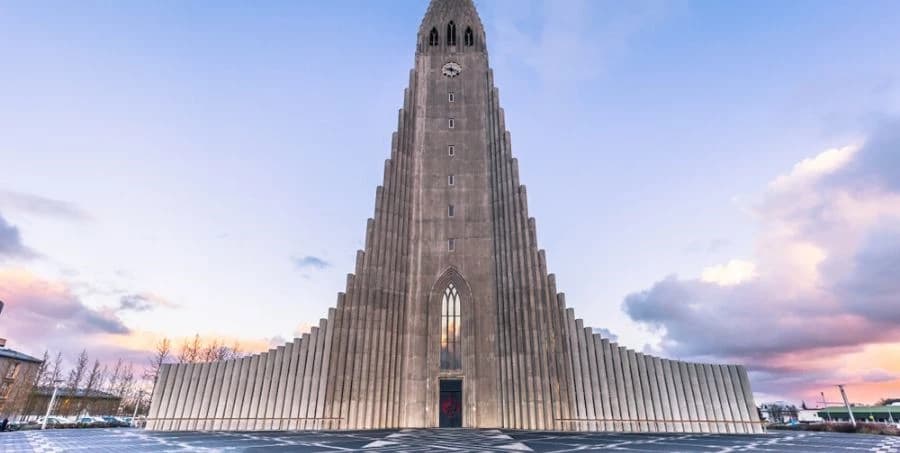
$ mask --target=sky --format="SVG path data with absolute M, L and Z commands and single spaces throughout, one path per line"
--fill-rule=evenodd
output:
M 900 85 L 900 4 L 888 1 L 779 2 L 531 0 L 477 0 L 502 105 L 548 265 L 578 316 L 630 347 L 671 358 L 747 364 L 758 402 L 780 399 L 813 403 L 821 392 L 836 402 L 836 384 L 846 384 L 851 400 L 867 403 L 900 395 Z M 417 29 L 427 4 L 419 0 L 334 0 L 326 2 L 106 2 L 0 2 L 0 298 L 5 302 L 0 331 L 12 348 L 40 357 L 44 350 L 62 351 L 71 362 L 82 348 L 106 362 L 120 357 L 145 364 L 155 341 L 164 336 L 180 341 L 195 334 L 237 342 L 247 351 L 263 350 L 305 331 L 336 302 L 363 238 L 414 56 Z

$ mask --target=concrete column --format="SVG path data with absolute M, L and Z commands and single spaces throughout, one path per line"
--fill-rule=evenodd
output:
M 274 360 L 276 353 L 276 349 L 271 349 L 261 355 L 258 367 L 257 382 L 257 395 L 258 399 L 253 407 L 252 414 L 255 419 L 252 425 L 252 430 L 263 430 L 266 422 L 266 408 L 268 403 Z
M 169 401 L 169 413 L 165 415 L 168 420 L 166 423 L 166 429 L 169 431 L 177 431 L 179 428 L 179 424 L 181 417 L 181 413 L 184 407 L 184 396 L 187 391 L 187 387 L 190 374 L 187 363 L 179 363 L 175 373 L 175 382 L 172 388 L 172 400 Z M 186 372 L 189 377 L 184 377 Z
M 627 348 L 619 346 L 619 353 L 622 369 L 623 382 L 624 386 L 624 390 L 621 394 L 625 394 L 625 401 L 627 405 L 627 417 L 622 417 L 628 420 L 625 424 L 625 431 L 636 432 L 640 430 L 639 423 L 635 421 L 638 420 L 638 414 L 636 406 L 634 383 L 631 368 L 631 363 Z
M 555 430 L 567 430 L 572 423 L 562 421 L 573 418 L 575 404 L 574 389 L 571 379 L 571 356 L 568 346 L 568 341 L 565 331 L 565 309 L 559 305 L 556 297 L 557 289 L 555 276 L 551 273 L 548 277 L 548 290 L 550 294 L 551 311 L 555 325 L 558 353 L 556 361 L 560 392 L 560 411 L 559 418 Z
M 209 405 L 209 396 L 211 384 L 208 383 L 214 376 L 215 362 L 211 363 L 205 363 L 200 365 L 200 374 L 192 414 L 193 423 L 189 429 L 194 430 L 202 430 L 206 422 L 206 415 Z
M 315 367 L 316 348 L 318 343 L 318 337 L 319 331 L 318 327 L 312 327 L 309 335 L 309 347 L 307 351 L 307 355 L 306 364 L 303 376 L 303 388 L 300 401 L 300 430 L 306 430 L 310 429 L 309 416 L 309 408 L 311 397 L 311 386 L 313 371 Z M 354 407 L 351 400 L 350 408 L 351 412 L 349 419 L 353 424 L 351 429 L 358 429 L 358 414 L 352 413 L 359 410 L 358 402 Z M 358 399 L 358 392 L 352 392 L 351 397 L 355 394 Z M 358 381 L 355 381 L 353 387 L 357 386 Z M 365 347 L 361 343 L 358 347 Z
M 707 417 L 704 405 L 704 400 L 695 364 L 691 363 L 686 363 L 688 374 L 690 380 L 692 393 L 697 416 L 698 424 L 700 431 L 706 433 L 710 432 L 709 424 L 706 420 L 710 419 Z
M 231 384 L 225 394 L 231 400 L 225 407 L 226 426 L 230 429 L 241 430 L 247 429 L 249 425 L 251 394 L 255 383 L 256 373 L 256 368 L 252 357 L 243 357 L 236 360 L 234 365 L 231 370 Z
M 327 320 L 321 318 L 316 336 L 316 349 L 313 361 L 313 366 L 310 376 L 310 389 L 308 398 L 307 419 L 306 429 L 314 429 L 317 427 L 316 414 L 316 406 L 318 402 L 318 390 L 322 368 L 322 362 L 324 355 L 324 350 L 325 336 L 327 328 Z
M 672 414 L 671 403 L 671 398 L 669 394 L 669 388 L 666 381 L 665 371 L 662 359 L 653 356 L 652 361 L 654 366 L 657 384 L 659 391 L 659 398 L 662 415 L 661 419 L 665 420 L 663 432 L 675 432 L 675 426 L 673 422 L 674 418 Z
M 646 415 L 644 403 L 644 399 L 638 367 L 637 363 L 636 354 L 633 350 L 627 350 L 627 363 L 630 370 L 630 382 L 633 396 L 628 403 L 633 403 L 636 411 L 632 412 L 633 418 L 639 421 L 634 424 L 637 431 L 646 432 L 648 429 L 646 421 Z
M 222 381 L 217 374 L 221 374 L 220 368 L 224 369 L 226 361 L 222 360 L 210 363 L 210 368 L 207 380 L 205 393 L 203 398 L 204 402 L 204 408 L 201 412 L 202 422 L 198 429 L 205 431 L 211 430 L 214 422 L 218 401 L 216 393 L 222 385 Z
M 169 394 L 166 386 L 171 383 L 171 373 L 172 365 L 168 364 L 164 364 L 160 367 L 151 399 L 151 406 L 148 415 L 148 419 L 147 430 L 158 430 L 162 427 L 160 418 L 164 417 L 165 411 L 165 407 L 168 403 Z
M 736 397 L 736 390 L 734 387 L 734 382 L 730 373 L 729 367 L 726 365 L 721 365 L 721 371 L 725 389 L 724 395 L 731 413 L 733 426 L 736 433 L 745 433 L 740 407 Z
M 577 349 L 581 366 L 583 389 L 585 404 L 585 412 L 582 418 L 586 420 L 582 429 L 590 431 L 596 429 L 593 421 L 596 417 L 595 416 L 591 380 L 591 372 L 589 358 L 589 353 L 585 339 L 585 329 L 583 326 L 583 320 L 577 318 L 576 323 L 576 333 L 578 348 Z
M 275 396 L 275 404 L 274 408 L 272 429 L 279 430 L 283 430 L 286 428 L 285 423 L 284 404 L 288 390 L 287 389 L 289 383 L 288 376 L 293 359 L 293 350 L 294 342 L 289 342 L 284 347 L 282 357 L 278 371 L 279 380 L 278 378 L 277 392 Z
M 694 390 L 691 384 L 691 381 L 687 363 L 678 361 L 678 364 L 683 385 L 684 399 L 687 407 L 688 419 L 692 422 L 689 424 L 691 432 L 701 432 L 701 431 L 698 421 L 699 420 L 696 405 L 694 398 Z
M 607 355 L 601 335 L 593 335 L 594 344 L 597 357 L 596 359 L 598 372 L 598 379 L 600 395 L 600 406 L 604 421 L 599 428 L 603 431 L 612 431 L 612 426 L 609 420 L 612 418 L 610 398 L 610 382 L 607 371 L 606 361 Z
M 645 418 L 648 422 L 643 424 L 644 430 L 650 432 L 654 432 L 658 431 L 655 426 L 655 423 L 653 414 L 652 395 L 649 387 L 648 372 L 643 354 L 635 352 L 635 360 L 637 364 L 638 376 L 640 383 L 641 400 L 640 404 L 643 406 Z
M 343 364 L 342 347 L 345 343 L 346 331 L 344 324 L 344 297 L 342 293 L 338 295 L 337 306 L 334 317 L 331 362 L 328 368 L 328 373 L 326 387 L 326 416 L 331 419 L 328 423 L 326 429 L 337 429 L 338 425 L 336 418 L 340 417 L 340 386 L 338 382 L 338 376 L 343 368 Z M 299 352 L 299 348 L 295 348 L 295 351 Z
M 326 389 L 331 360 L 332 345 L 334 334 L 334 318 L 337 312 L 330 308 L 326 325 L 322 327 L 325 331 L 322 356 L 319 375 L 319 384 L 317 394 L 317 398 L 316 411 L 315 415 L 318 420 L 316 429 L 324 429 L 328 427 L 330 423 L 322 418 L 329 417 L 325 410 L 326 408 Z M 389 413 L 383 413 L 385 420 L 389 420 Z M 388 427 L 382 424 L 381 427 Z
M 271 367 L 267 368 L 269 383 L 268 390 L 264 391 L 267 394 L 265 407 L 263 429 L 266 430 L 274 430 L 276 425 L 275 414 L 276 401 L 278 394 L 280 378 L 280 372 L 283 365 L 285 346 L 281 345 L 275 349 L 274 357 L 271 361 Z
M 739 421 L 743 422 L 740 424 L 741 432 L 748 433 L 752 433 L 753 431 L 747 403 L 745 399 L 737 366 L 733 365 L 728 365 L 727 367 L 730 377 L 730 381 L 733 387 L 733 401 L 738 410 L 733 412 L 740 415 Z
M 291 422 L 289 430 L 297 430 L 302 429 L 301 407 L 303 395 L 303 377 L 307 365 L 308 351 L 310 344 L 310 333 L 304 333 L 301 337 L 298 360 L 299 360 L 296 372 L 296 376 L 291 406 Z M 342 421 L 338 429 L 348 429 L 347 424 Z
M 217 361 L 209 363 L 209 369 L 206 378 L 199 416 L 199 422 L 196 429 L 204 431 L 211 430 L 215 415 L 216 407 L 219 400 L 215 397 L 215 393 L 221 385 L 221 380 L 218 380 L 216 375 L 220 366 L 225 367 L 225 361 Z
M 548 352 L 552 343 L 545 340 L 551 338 L 542 296 L 544 275 L 540 272 L 540 261 L 536 235 L 536 219 L 527 215 L 527 194 L 526 187 L 522 186 L 520 192 L 523 219 L 525 220 L 524 245 L 528 253 L 525 254 L 529 291 L 529 306 L 533 314 L 534 331 L 535 359 L 538 364 L 536 378 L 536 412 L 538 423 L 536 429 L 549 430 L 553 425 L 553 415 L 552 406 L 555 400 L 554 396 L 557 386 L 551 387 L 554 375 L 551 371 L 551 364 Z M 585 337 L 589 352 L 593 349 L 590 334 Z
M 585 351 L 587 355 L 588 370 L 590 386 L 589 387 L 592 403 L 593 410 L 588 416 L 593 420 L 589 424 L 590 431 L 597 431 L 602 429 L 602 423 L 597 421 L 603 417 L 600 393 L 600 385 L 598 381 L 599 371 L 597 366 L 596 355 L 593 339 L 593 332 L 591 328 L 587 327 L 582 330 L 585 343 Z
M 691 432 L 694 431 L 690 422 L 691 418 L 688 408 L 685 393 L 679 362 L 675 361 L 670 361 L 672 379 L 676 396 L 675 401 L 680 419 L 680 425 L 683 432 Z
M 697 364 L 691 363 L 691 374 L 692 380 L 696 380 L 699 392 L 694 394 L 699 396 L 698 405 L 698 409 L 701 419 L 706 420 L 702 423 L 702 427 L 708 432 L 717 432 L 717 425 L 709 420 L 715 420 L 715 417 L 711 402 L 711 399 L 702 364 Z
M 243 388 L 244 400 L 241 409 L 241 416 L 238 425 L 238 430 L 243 431 L 252 430 L 254 425 L 258 403 L 259 388 L 261 388 L 261 379 L 259 371 L 260 365 L 264 365 L 264 359 L 263 354 L 256 354 L 250 357 L 250 361 L 246 366 L 247 378 L 241 380 L 245 383 Z
M 723 416 L 726 421 L 725 426 L 729 433 L 737 433 L 737 427 L 735 423 L 736 418 L 732 411 L 731 403 L 728 394 L 728 389 L 725 383 L 725 378 L 728 374 L 727 369 L 724 365 L 712 365 L 713 370 L 720 402 L 720 406 L 723 412 Z
M 196 380 L 195 372 L 197 371 L 196 364 L 187 364 L 183 378 L 183 383 L 179 392 L 179 406 L 176 414 L 175 429 L 178 431 L 183 431 L 187 429 L 187 420 L 190 415 L 190 406 L 192 402 L 192 394 Z
M 287 370 L 286 386 L 285 391 L 282 412 L 282 422 L 280 430 L 291 430 L 294 422 L 292 410 L 293 404 L 298 387 L 298 368 L 300 365 L 300 356 L 301 342 L 300 338 L 295 338 L 289 346 L 290 350 L 290 358 Z
M 606 372 L 606 385 L 609 395 L 610 411 L 608 412 L 609 416 L 613 421 L 607 424 L 607 430 L 612 431 L 619 431 L 623 430 L 621 421 L 622 415 L 620 408 L 622 396 L 618 391 L 620 382 L 619 376 L 614 365 L 614 360 L 617 360 L 617 348 L 611 345 L 608 339 L 602 339 L 601 343 L 603 347 L 604 361 Z
M 709 401 L 712 409 L 713 419 L 716 420 L 714 432 L 721 433 L 728 433 L 724 422 L 725 418 L 723 414 L 720 400 L 713 370 L 713 365 L 707 364 L 703 364 L 702 367 L 703 375 L 706 381 L 709 394 Z
M 573 372 L 576 400 L 577 404 L 576 419 L 582 420 L 587 417 L 585 390 L 583 378 L 582 362 L 579 345 L 577 338 L 578 331 L 574 317 L 574 310 L 569 307 L 566 311 L 568 334 L 573 365 Z M 573 429 L 580 431 L 586 430 L 586 426 L 582 421 L 572 423 Z
M 231 374 L 235 364 L 236 360 L 232 359 L 218 363 L 214 377 L 215 382 L 211 396 L 211 403 L 209 415 L 210 421 L 207 425 L 206 429 L 214 431 L 221 430 L 223 425 L 223 418 L 225 415 L 226 404 L 230 402 L 227 397 L 227 393 L 231 383 Z
M 743 366 L 736 366 L 743 392 L 744 398 L 749 414 L 749 418 L 752 423 L 748 426 L 752 428 L 750 431 L 754 433 L 760 433 L 764 432 L 755 403 L 752 393 L 746 368 Z
M 646 377 L 648 385 L 652 411 L 647 415 L 655 421 L 651 423 L 651 428 L 653 432 L 665 432 L 666 428 L 664 422 L 665 416 L 663 415 L 662 404 L 657 378 L 655 357 L 647 355 L 642 355 L 642 359 L 646 370 Z

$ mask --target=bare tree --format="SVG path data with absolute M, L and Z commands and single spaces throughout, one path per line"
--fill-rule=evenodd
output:
M 95 362 L 88 376 L 84 387 L 86 392 L 102 388 L 104 377 L 100 364 L 99 360 L 95 360 Z
M 210 343 L 203 348 L 202 357 L 202 361 L 207 362 L 211 362 L 221 360 L 221 358 L 225 353 L 227 349 L 221 342 L 219 339 L 213 339 Z
M 133 391 L 134 385 L 134 378 L 132 366 L 130 363 L 123 367 L 121 378 L 115 391 L 114 394 L 120 398 L 122 402 L 120 408 L 126 403 L 128 398 Z
M 84 406 L 86 401 L 90 401 L 90 394 L 92 390 L 101 388 L 104 378 L 100 366 L 99 360 L 96 360 L 88 375 L 84 387 L 84 398 L 78 403 L 78 413 L 80 413 L 86 409 L 90 410 L 90 408 Z
M 46 379 L 49 369 L 50 364 L 49 361 L 49 352 L 45 349 L 42 360 L 41 364 L 36 372 L 35 377 L 33 383 L 34 386 L 40 386 Z
M 123 365 L 123 359 L 119 358 L 107 382 L 106 391 L 114 394 L 117 388 L 119 381 L 121 377 L 121 373 Z
M 56 381 L 61 380 L 63 371 L 62 368 L 62 352 L 58 352 L 54 360 L 52 368 L 50 372 L 46 374 L 45 378 L 41 385 L 50 387 L 55 385 Z
M 202 341 L 198 333 L 195 336 L 191 342 L 185 340 L 182 345 L 178 357 L 179 363 L 196 363 L 201 360 L 202 348 Z
M 227 360 L 239 358 L 243 357 L 243 353 L 241 352 L 239 343 L 236 339 L 230 348 L 227 355 L 228 356 L 223 359 Z
M 156 344 L 154 356 L 150 360 L 149 368 L 145 368 L 143 378 L 155 384 L 158 378 L 160 369 L 163 364 L 167 362 L 171 353 L 171 341 L 167 338 L 163 338 Z
M 84 349 L 79 356 L 75 366 L 70 372 L 66 384 L 67 387 L 73 389 L 77 389 L 81 384 L 84 378 L 88 362 L 88 355 Z

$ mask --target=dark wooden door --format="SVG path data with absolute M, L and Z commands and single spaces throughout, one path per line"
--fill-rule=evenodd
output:
M 462 427 L 462 380 L 440 380 L 439 422 L 439 426 L 443 428 L 455 428 Z

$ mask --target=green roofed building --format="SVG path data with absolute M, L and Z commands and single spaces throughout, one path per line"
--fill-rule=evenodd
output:
M 900 405 L 891 405 L 889 406 L 857 406 L 851 407 L 854 418 L 858 421 L 900 423 Z M 846 407 L 840 406 L 835 407 L 829 407 L 822 410 L 818 411 L 818 415 L 827 421 L 849 421 L 850 418 Z

